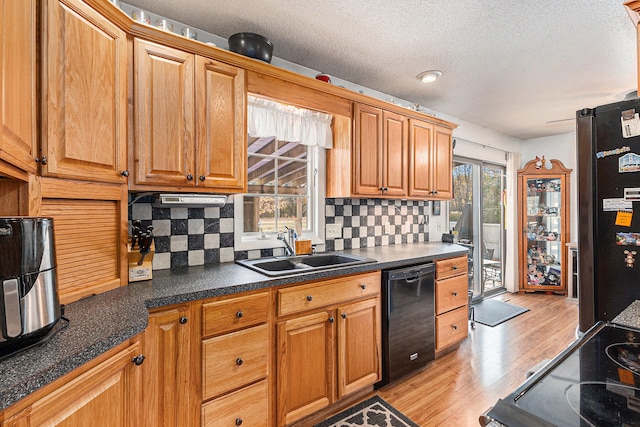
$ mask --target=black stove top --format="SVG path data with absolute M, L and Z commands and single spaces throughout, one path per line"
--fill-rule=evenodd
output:
M 599 323 L 515 391 L 495 406 L 487 415 L 510 427 L 531 426 L 595 426 L 599 427 L 618 426 L 640 426 L 640 331 L 608 323 Z

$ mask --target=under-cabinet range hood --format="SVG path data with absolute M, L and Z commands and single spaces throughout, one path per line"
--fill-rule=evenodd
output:
M 153 202 L 154 206 L 167 207 L 223 207 L 226 203 L 226 196 L 222 195 L 202 194 L 155 194 Z

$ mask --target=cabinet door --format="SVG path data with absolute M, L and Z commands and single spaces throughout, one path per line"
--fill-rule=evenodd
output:
M 408 145 L 408 131 L 407 118 L 401 115 L 385 111 L 383 113 L 383 150 L 384 154 L 383 165 L 383 194 L 389 196 L 406 196 L 408 187 L 407 181 Z
M 150 314 L 149 323 L 144 336 L 145 362 L 142 366 L 144 378 L 143 394 L 146 426 L 189 426 L 196 425 L 199 418 L 199 411 L 197 387 L 198 357 L 191 357 L 199 343 L 193 332 L 197 323 L 189 306 L 177 306 Z
M 335 332 L 333 315 L 325 311 L 304 316 L 279 323 L 277 328 L 278 358 L 278 425 L 283 426 L 313 413 L 327 406 L 333 402 L 335 393 L 334 338 Z
M 134 77 L 135 95 L 134 108 L 135 140 L 134 145 L 135 185 L 190 186 L 195 185 L 195 159 L 194 112 L 195 107 L 194 84 L 194 55 L 175 49 L 136 39 L 134 43 Z
M 351 304 L 338 308 L 338 399 L 372 384 L 380 380 L 381 366 L 381 329 L 380 320 L 381 318 L 379 297 Z
M 132 358 L 140 354 L 139 344 L 135 343 L 39 400 L 17 415 L 5 421 L 4 427 L 33 426 L 93 426 L 97 427 L 140 426 L 140 419 L 139 401 L 141 393 L 140 381 L 142 367 L 132 363 Z
M 383 187 L 382 178 L 383 167 L 382 124 L 382 110 L 377 108 L 359 104 L 354 104 L 354 123 L 355 129 L 354 133 L 353 164 L 353 170 L 355 175 L 353 178 L 353 193 L 356 195 L 380 195 Z
M 452 137 L 452 133 L 450 129 L 438 126 L 434 126 L 434 141 L 433 152 L 432 174 L 433 180 L 432 187 L 434 192 L 434 196 L 439 199 L 451 199 L 453 194 L 452 185 L 452 164 L 453 160 Z
M 239 192 L 246 191 L 247 158 L 246 149 L 247 132 L 246 127 L 245 86 L 245 70 L 196 55 L 196 132 L 198 167 L 198 185 L 228 192 Z
M 37 172 L 35 160 L 37 149 L 37 108 L 38 100 L 36 88 L 37 66 L 37 7 L 36 0 L 1 0 L 0 5 L 0 108 L 2 135 L 0 141 L 0 158 L 26 171 L 33 173 Z
M 42 175 L 108 182 L 124 182 L 125 178 L 120 174 L 126 168 L 127 146 L 127 49 L 126 34 L 80 0 L 46 0 L 45 4 L 46 30 L 44 37 L 43 70 L 43 88 L 45 103 L 43 108 L 45 128 L 42 144 L 42 154 L 48 158 L 42 170 Z
M 433 172 L 432 168 L 433 148 L 433 124 L 411 119 L 410 123 L 409 154 L 410 152 L 409 173 L 409 196 L 420 197 L 433 197 L 433 190 L 431 177 Z

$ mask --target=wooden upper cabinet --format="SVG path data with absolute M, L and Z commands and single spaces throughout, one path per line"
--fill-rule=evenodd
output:
M 37 66 L 37 0 L 1 0 L 0 5 L 0 110 L 2 133 L 0 141 L 0 158 L 21 169 L 33 173 L 37 172 L 35 157 L 37 157 L 37 111 L 38 99 L 36 79 L 38 75 Z
M 122 172 L 126 170 L 127 144 L 127 44 L 125 33 L 80 0 L 45 0 L 44 7 L 43 90 L 43 103 L 42 156 L 46 157 L 42 169 L 43 175 L 106 182 L 126 182 Z
M 404 116 L 395 113 L 383 111 L 383 148 L 384 152 L 383 185 L 384 189 L 383 194 L 387 196 L 406 196 L 408 187 L 407 178 L 408 123 L 408 119 Z
M 176 49 L 137 39 L 134 42 L 134 116 L 135 132 L 134 155 L 134 184 L 154 184 L 166 186 L 182 186 L 195 185 L 195 150 L 194 120 L 195 108 L 194 79 L 194 55 Z
M 382 110 L 380 109 L 361 104 L 354 104 L 354 120 L 353 165 L 354 176 L 353 179 L 353 193 L 356 195 L 378 195 L 382 194 L 383 182 L 382 183 L 383 157 Z
M 374 195 L 383 197 L 390 196 L 406 196 L 408 185 L 407 173 L 408 137 L 408 121 L 405 116 L 362 104 L 354 104 L 354 117 L 353 168 L 354 172 L 353 187 L 353 195 L 368 196 Z
M 449 199 L 453 198 L 452 179 L 453 155 L 452 137 L 452 133 L 451 129 L 439 126 L 434 126 L 433 172 L 433 188 L 435 192 L 434 196 L 439 199 Z
M 245 92 L 245 70 L 206 58 L 197 55 L 196 60 L 196 138 L 198 165 L 198 185 L 210 188 L 241 191 L 246 190 L 247 180 L 247 142 Z
M 131 186 L 134 189 L 162 189 L 168 187 L 178 190 L 192 191 L 199 189 L 206 191 L 241 192 L 246 190 L 246 139 L 246 98 L 244 70 L 220 62 L 154 43 L 136 39 L 134 43 L 135 97 L 134 103 L 135 129 L 134 157 L 135 179 Z
M 409 170 L 409 197 L 422 197 L 432 199 L 442 199 L 446 200 L 452 198 L 452 158 L 453 154 L 452 143 L 452 133 L 450 129 L 411 118 L 410 123 L 409 151 L 410 155 Z

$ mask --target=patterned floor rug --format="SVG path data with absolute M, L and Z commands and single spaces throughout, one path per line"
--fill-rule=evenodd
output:
M 377 395 L 369 399 L 349 408 L 325 421 L 314 426 L 315 427 L 420 427 Z

